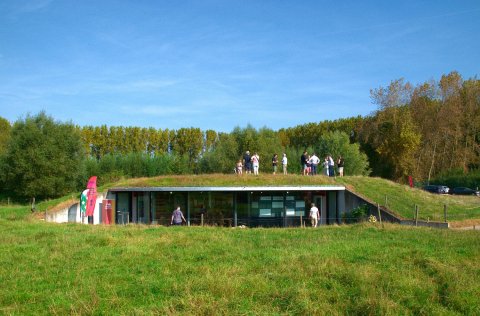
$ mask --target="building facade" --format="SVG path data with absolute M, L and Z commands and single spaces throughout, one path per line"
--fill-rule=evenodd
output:
M 113 222 L 119 224 L 133 223 L 169 225 L 172 212 L 179 205 L 189 225 L 239 226 L 244 225 L 250 227 L 291 227 L 305 224 L 309 225 L 309 211 L 313 202 L 320 211 L 320 225 L 340 223 L 342 214 L 345 210 L 345 186 L 285 186 L 281 187 L 138 187 L 111 188 L 106 197 L 113 201 L 114 217 Z

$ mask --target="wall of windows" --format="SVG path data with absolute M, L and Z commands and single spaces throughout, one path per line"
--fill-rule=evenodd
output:
M 191 192 L 164 192 L 116 192 L 117 223 L 125 223 L 129 222 L 151 224 L 169 225 L 173 210 L 179 205 L 190 225 L 201 225 L 203 220 L 203 225 L 225 226 L 245 225 L 251 227 L 259 226 L 270 227 L 281 227 L 298 226 L 305 224 L 308 220 L 311 203 L 316 203 L 322 215 L 321 224 L 333 222 L 332 217 L 337 216 L 336 192 L 332 191 L 327 194 L 323 191 L 300 191 L 288 192 L 284 191 L 250 192 L 219 192 L 215 191 Z

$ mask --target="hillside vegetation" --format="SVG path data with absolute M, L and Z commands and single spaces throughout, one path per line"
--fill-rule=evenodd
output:
M 415 208 L 416 204 L 418 207 L 420 220 L 444 221 L 444 207 L 446 204 L 447 210 L 447 221 L 451 222 L 455 222 L 475 219 L 480 220 L 480 198 L 475 196 L 441 195 L 433 194 L 417 188 L 413 188 L 387 180 L 379 178 L 363 177 L 345 177 L 336 179 L 337 184 L 343 183 L 349 189 L 365 197 L 374 202 L 386 207 L 403 218 L 410 219 L 414 218 Z
M 410 314 L 478 314 L 480 310 L 480 252 L 478 231 L 437 230 L 386 225 L 383 229 L 379 225 L 369 224 L 323 227 L 319 229 L 238 229 L 198 227 L 122 226 L 93 226 L 73 224 L 58 225 L 29 220 L 22 217 L 30 209 L 18 207 L 1 207 L 0 212 L 0 281 L 0 313 L 16 315 L 35 314 L 254 314 L 376 314 L 387 315 Z

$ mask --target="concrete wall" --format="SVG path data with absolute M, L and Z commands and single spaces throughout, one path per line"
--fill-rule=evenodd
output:
M 64 223 L 73 222 L 69 220 L 69 211 L 70 213 L 70 220 L 73 220 L 72 212 L 76 212 L 74 218 L 75 218 L 74 222 L 78 223 L 82 223 L 82 219 L 81 216 L 79 203 L 76 203 L 68 207 L 58 211 L 49 213 L 46 214 L 45 219 L 47 222 Z M 95 207 L 93 219 L 93 224 L 101 224 L 101 204 L 104 198 L 102 194 L 98 194 Z M 84 218 L 83 223 L 88 224 L 87 218 Z
M 415 226 L 429 227 L 436 228 L 449 228 L 449 223 L 441 222 L 434 222 L 418 221 L 416 224 L 415 220 L 402 220 L 400 224 L 402 225 Z

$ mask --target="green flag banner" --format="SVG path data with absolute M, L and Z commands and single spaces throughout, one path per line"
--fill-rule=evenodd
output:
M 86 211 L 88 195 L 89 189 L 87 189 L 82 192 L 80 200 L 80 210 L 83 215 Z

